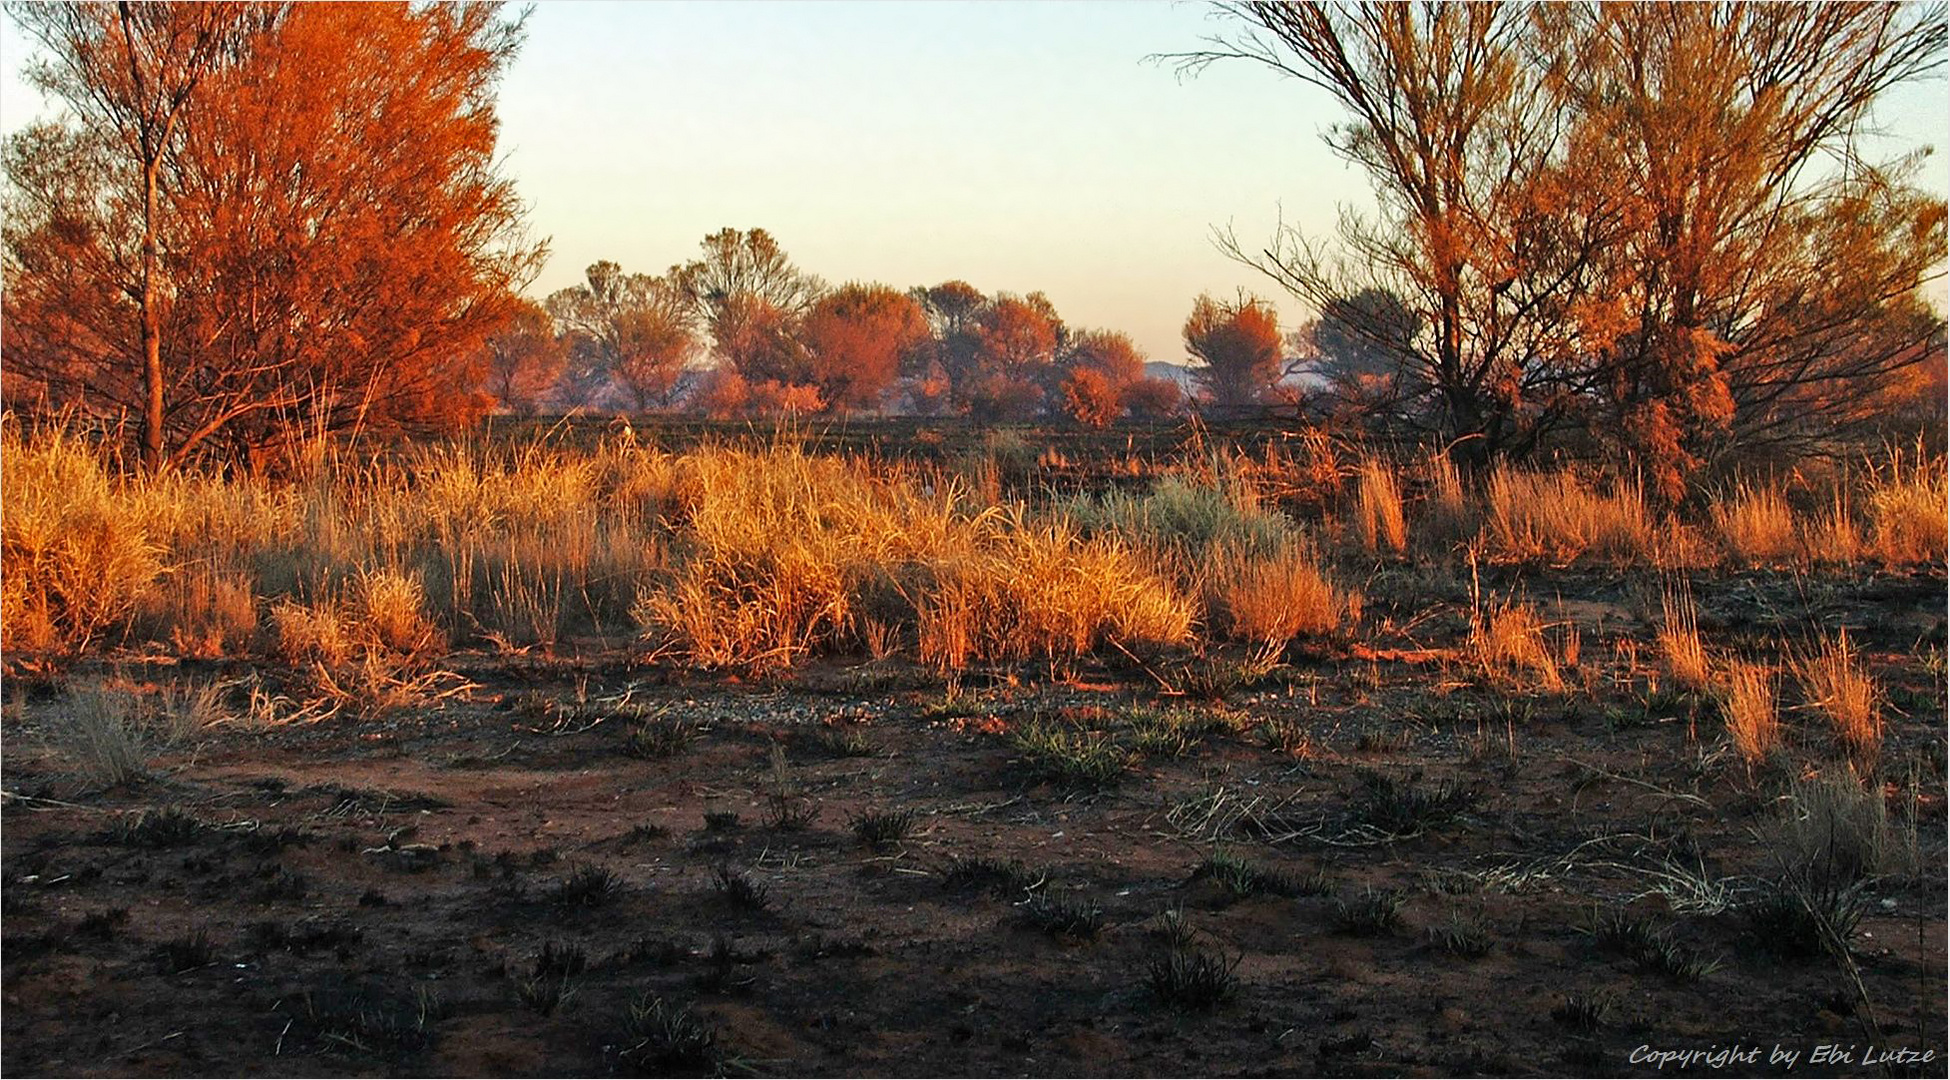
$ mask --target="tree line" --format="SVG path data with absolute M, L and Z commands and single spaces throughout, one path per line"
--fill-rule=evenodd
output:
M 793 413 L 893 412 L 924 416 L 963 415 L 990 422 L 1059 417 L 1101 427 L 1123 416 L 1158 419 L 1175 415 L 1192 404 L 1177 380 L 1147 374 L 1144 352 L 1122 331 L 1070 327 L 1043 293 L 986 293 L 961 280 L 902 290 L 876 282 L 832 286 L 795 266 L 766 229 L 725 229 L 703 238 L 699 257 L 659 275 L 628 273 L 612 261 L 589 266 L 584 281 L 526 306 L 506 329 L 488 338 L 488 383 L 500 404 L 520 414 L 582 410 L 685 410 L 722 418 Z M 1243 295 L 1233 303 L 1200 297 L 1184 327 L 1186 348 L 1203 362 L 1193 370 L 1196 400 L 1207 408 L 1246 414 L 1274 400 L 1286 370 L 1278 319 L 1266 302 Z

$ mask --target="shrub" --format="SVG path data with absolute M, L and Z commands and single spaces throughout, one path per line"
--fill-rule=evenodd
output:
M 1293 523 L 1281 513 L 1262 508 L 1251 489 L 1242 484 L 1202 483 L 1172 475 L 1159 480 L 1143 495 L 1117 490 L 1073 500 L 1064 507 L 1066 515 L 1089 534 L 1111 534 L 1136 544 L 1195 561 L 1201 554 L 1221 545 L 1268 555 L 1291 541 Z
M 131 618 L 164 569 L 162 549 L 146 532 L 125 487 L 112 479 L 97 458 L 76 441 L 57 432 L 29 443 L 10 421 L 0 435 L 0 545 L 4 574 L 0 579 L 0 618 L 7 652 L 31 655 L 81 651 Z
M 64 718 L 52 738 L 94 780 L 108 786 L 139 779 L 146 774 L 147 758 L 146 740 L 139 724 L 134 693 L 126 690 L 106 688 L 97 682 L 80 686 L 69 695 Z

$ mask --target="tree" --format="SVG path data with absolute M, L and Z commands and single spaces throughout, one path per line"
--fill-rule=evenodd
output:
M 485 371 L 487 388 L 501 406 L 520 416 L 531 416 L 554 391 L 565 366 L 565 343 L 555 334 L 549 314 L 535 303 L 523 302 L 505 328 L 488 336 L 485 342 Z
M 1328 92 L 1353 118 L 1325 136 L 1330 149 L 1370 174 L 1380 208 L 1377 220 L 1343 214 L 1337 251 L 1284 227 L 1265 250 L 1251 254 L 1231 235 L 1222 242 L 1231 254 L 1265 273 L 1319 312 L 1377 286 L 1399 295 L 1428 332 L 1409 340 L 1401 362 L 1431 389 L 1435 431 L 1468 461 L 1527 448 L 1563 418 L 1549 358 L 1560 354 L 1564 308 L 1589 279 L 1588 260 L 1610 236 L 1605 216 L 1562 213 L 1547 220 L 1530 212 L 1561 119 L 1526 56 L 1527 9 L 1506 3 L 1428 4 L 1239 3 L 1221 9 L 1240 29 L 1208 50 L 1179 57 L 1189 71 L 1219 60 L 1246 59 Z
M 885 285 L 849 284 L 818 299 L 805 317 L 800 333 L 812 359 L 812 381 L 829 409 L 875 408 L 900 372 L 904 361 L 929 335 L 923 308 L 912 297 Z
M 1133 416 L 1149 420 L 1159 420 L 1178 415 L 1185 407 L 1185 395 L 1178 383 L 1170 378 L 1147 377 L 1128 384 L 1121 393 L 1121 402 Z
M 980 418 L 1018 420 L 1032 418 L 1042 407 L 1046 385 L 1062 340 L 1062 325 L 1046 298 L 1036 292 L 1022 298 L 1002 292 L 975 313 L 971 330 L 973 368 L 965 377 L 958 393 L 967 412 Z
M 1868 167 L 1856 142 L 1869 106 L 1886 88 L 1940 66 L 1946 38 L 1943 9 L 1873 4 L 1658 4 L 1608 5 L 1239 3 L 1224 6 L 1237 31 L 1179 59 L 1192 71 L 1220 59 L 1246 59 L 1327 91 L 1352 117 L 1327 142 L 1371 176 L 1381 212 L 1372 220 L 1345 213 L 1336 246 L 1285 229 L 1256 254 L 1228 235 L 1226 247 L 1323 313 L 1377 288 L 1396 294 L 1417 328 L 1413 336 L 1363 335 L 1398 359 L 1427 404 L 1399 410 L 1404 423 L 1427 423 L 1465 462 L 1528 452 L 1554 431 L 1576 422 L 1609 435 L 1669 498 L 1710 454 L 1754 439 L 1819 429 L 1891 372 L 1916 361 L 1930 325 L 1914 290 L 1943 258 L 1942 206 L 1904 185 L 1901 168 Z
M 576 395 L 586 401 L 604 383 L 621 389 L 635 409 L 669 408 L 682 374 L 700 349 L 692 305 L 682 289 L 666 278 L 642 274 L 625 274 L 615 262 L 599 261 L 585 270 L 585 283 L 552 293 L 545 305 L 568 340 L 576 363 Z
M 1261 409 L 1282 374 L 1282 340 L 1275 311 L 1261 299 L 1243 293 L 1232 303 L 1221 302 L 1204 293 L 1197 299 L 1182 331 L 1187 351 L 1203 365 L 1194 369 L 1194 374 L 1214 410 L 1223 415 L 1246 415 Z
M 1677 497 L 1688 474 L 1718 451 L 1815 430 L 1829 435 L 1903 368 L 1919 361 L 1942 324 L 1915 293 L 1945 256 L 1943 203 L 1906 185 L 1910 162 L 1879 166 L 1863 161 L 1857 139 L 1872 104 L 1887 88 L 1942 66 L 1947 34 L 1943 9 L 1880 4 L 1750 5 L 1721 3 L 1539 9 L 1540 35 L 1549 47 L 1557 87 L 1577 119 L 1564 170 L 1617 206 L 1626 226 L 1607 250 L 1600 311 L 1581 344 L 1602 376 L 1612 426 L 1666 496 Z
M 1145 356 L 1128 335 L 1122 332 L 1106 330 L 1083 330 L 1072 335 L 1065 357 L 1066 366 L 1076 369 L 1091 369 L 1104 376 L 1112 387 L 1120 389 L 1145 377 Z
M 1122 411 L 1119 386 L 1101 370 L 1093 367 L 1080 366 L 1071 369 L 1063 384 L 1063 405 L 1065 414 L 1083 426 L 1100 429 L 1113 424 Z
M 163 465 L 165 392 L 161 343 L 163 302 L 159 277 L 162 168 L 177 140 L 185 112 L 203 79 L 230 55 L 246 22 L 261 13 L 241 4 L 145 3 L 9 4 L 8 13 L 50 55 L 28 69 L 29 78 L 38 88 L 61 98 L 73 109 L 82 137 L 98 155 L 83 159 L 101 175 L 117 171 L 123 189 L 107 195 L 123 207 L 133 201 L 139 222 L 140 253 L 131 289 L 124 269 L 122 287 L 134 295 L 139 320 L 142 373 L 142 461 L 152 471 Z
M 711 334 L 720 360 L 736 366 L 747 379 L 807 382 L 809 362 L 794 340 L 797 322 L 826 290 L 822 280 L 796 268 L 768 232 L 757 228 L 745 232 L 727 227 L 701 241 L 702 258 L 672 269 L 669 278 L 680 289 Z
M 178 463 L 216 442 L 233 457 L 260 457 L 304 433 L 370 428 L 427 428 L 477 415 L 489 402 L 480 391 L 485 338 L 514 316 L 518 287 L 533 273 L 540 250 L 524 242 L 513 184 L 495 173 L 493 92 L 522 35 L 491 6 L 318 5 L 208 5 L 238 17 L 228 44 L 157 130 L 161 152 L 152 168 L 124 152 L 142 125 L 125 117 L 107 35 L 44 36 L 43 84 L 70 106 L 66 137 L 23 133 L 8 150 L 9 181 L 27 214 L 8 223 L 8 360 L 57 383 L 67 369 L 115 372 L 78 389 L 89 409 L 145 416 L 144 457 Z M 158 69 L 182 32 L 159 10 L 127 22 L 96 4 L 83 8 L 98 26 L 126 26 L 123 57 L 137 72 Z M 64 338 L 88 347 L 83 355 L 63 355 L 45 348 Z M 75 259 L 64 281 L 49 275 L 51 262 L 65 255 Z M 70 333 L 119 321 L 138 332 Z
M 1299 372 L 1320 381 L 1324 389 L 1341 407 L 1386 420 L 1416 420 L 1430 390 L 1419 369 L 1405 360 L 1414 355 L 1415 342 L 1423 330 L 1421 319 L 1398 295 L 1384 288 L 1367 288 L 1348 296 L 1331 299 L 1319 317 L 1293 336 L 1294 351 L 1299 358 Z

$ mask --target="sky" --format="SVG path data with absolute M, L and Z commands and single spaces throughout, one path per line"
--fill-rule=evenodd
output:
M 1183 361 L 1179 329 L 1200 291 L 1226 296 L 1243 287 L 1273 298 L 1288 326 L 1309 315 L 1271 282 L 1216 250 L 1213 231 L 1230 227 L 1250 246 L 1268 239 L 1282 219 L 1316 235 L 1332 230 L 1339 206 L 1370 207 L 1367 180 L 1324 147 L 1320 135 L 1343 118 L 1325 93 L 1246 63 L 1215 66 L 1190 79 L 1148 56 L 1190 50 L 1224 27 L 1203 2 L 823 2 L 665 3 L 541 1 L 527 18 L 528 41 L 508 72 L 499 98 L 505 166 L 528 203 L 531 234 L 549 240 L 550 259 L 528 293 L 538 298 L 580 280 L 584 267 L 601 258 L 653 274 L 695 256 L 702 237 L 723 227 L 768 229 L 796 264 L 833 282 L 877 281 L 903 288 L 963 278 L 984 291 L 1045 292 L 1070 326 L 1125 330 L 1155 360 Z M 1950 84 L 1940 77 L 1898 90 L 1878 111 L 1885 155 L 1942 142 L 1950 126 Z M 0 20 L 0 130 L 10 132 L 54 110 L 20 80 L 25 43 L 10 21 Z M 1920 183 L 1940 195 L 1950 194 L 1950 157 L 1931 157 Z

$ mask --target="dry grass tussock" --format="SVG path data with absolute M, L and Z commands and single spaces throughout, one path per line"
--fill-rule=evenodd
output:
M 1882 692 L 1875 680 L 1863 670 L 1858 652 L 1844 630 L 1822 639 L 1811 653 L 1795 661 L 1794 669 L 1806 702 L 1828 719 L 1837 738 L 1856 764 L 1872 765 L 1879 755 L 1883 733 Z
M 1722 707 L 1730 739 L 1737 753 L 1751 766 L 1765 761 L 1779 745 L 1780 730 L 1776 699 L 1777 671 L 1772 665 L 1733 660 L 1728 665 L 1721 685 Z
M 9 422 L 0 437 L 0 557 L 4 564 L 4 582 L 0 584 L 0 625 L 5 625 L 5 649 L 10 653 L 74 653 L 128 625 L 163 573 L 165 553 L 127 507 L 142 495 L 111 475 L 86 447 L 58 432 L 29 446 Z
M 1489 476 L 1481 538 L 1493 559 L 1567 564 L 1586 557 L 1622 563 L 1655 561 L 1658 534 L 1637 483 L 1619 479 L 1609 492 L 1601 492 L 1569 470 L 1533 472 L 1500 467 Z
M 1354 520 L 1355 530 L 1365 549 L 1371 552 L 1399 554 L 1405 550 L 1407 539 L 1401 496 L 1395 472 L 1389 464 L 1376 458 L 1370 457 L 1363 460 L 1358 470 Z
M 685 458 L 679 476 L 692 498 L 673 546 L 674 567 L 667 578 L 643 590 L 634 609 L 645 629 L 701 664 L 763 668 L 788 666 L 805 655 L 860 647 L 911 626 L 923 659 L 949 667 L 971 660 L 1081 655 L 1111 641 L 1121 644 L 1177 643 L 1188 639 L 1194 614 L 1190 601 L 1118 536 L 1084 536 L 1066 521 L 1036 522 L 1021 511 L 971 503 L 958 488 L 930 493 L 906 478 L 857 462 L 776 446 L 764 450 L 707 450 Z
M 1775 486 L 1742 483 L 1712 499 L 1710 513 L 1715 530 L 1733 560 L 1746 566 L 1777 566 L 1792 563 L 1801 552 L 1796 518 L 1783 493 Z
M 1297 636 L 1329 634 L 1360 618 L 1362 596 L 1334 585 L 1311 546 L 1295 541 L 1267 555 L 1243 548 L 1223 547 L 1209 565 L 1202 591 L 1212 630 L 1229 639 L 1262 646 L 1282 647 Z
M 1925 564 L 1943 565 L 1946 555 L 1946 503 L 1950 498 L 1950 480 L 1946 479 L 1946 459 L 1927 457 L 1920 449 L 1909 455 L 1894 449 L 1884 462 L 1872 468 L 1865 500 L 1869 514 L 1873 554 L 1888 565 Z
M 1575 663 L 1575 638 L 1566 641 L 1562 650 L 1554 649 L 1546 632 L 1548 628 L 1533 605 L 1512 601 L 1494 605 L 1471 621 L 1470 651 L 1479 668 L 1493 680 L 1517 688 L 1559 692 L 1564 689 L 1563 663 Z
M 1711 665 L 1698 630 L 1696 609 L 1688 586 L 1683 582 L 1664 590 L 1661 599 L 1661 622 L 1655 638 L 1666 673 L 1673 683 L 1686 690 L 1699 691 L 1707 688 L 1711 674 Z

